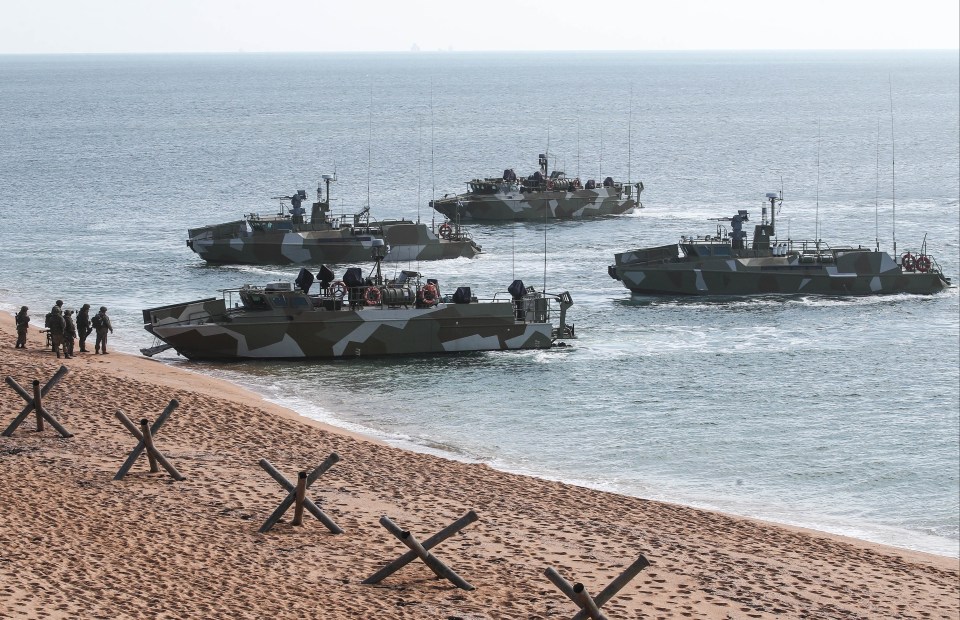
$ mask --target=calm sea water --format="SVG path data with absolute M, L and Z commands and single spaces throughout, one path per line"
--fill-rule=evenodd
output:
M 141 327 L 141 308 L 215 294 L 216 289 L 295 276 L 295 268 L 207 267 L 184 244 L 186 228 L 277 209 L 273 197 L 306 187 L 312 195 L 321 174 L 336 172 L 336 211 L 350 214 L 370 202 L 375 216 L 430 219 L 429 196 L 464 190 L 466 180 L 512 168 L 529 175 L 546 149 L 569 174 L 645 181 L 644 209 L 630 216 L 583 223 L 476 225 L 470 230 L 486 250 L 480 258 L 410 265 L 452 287 L 470 284 L 482 297 L 503 289 L 516 277 L 553 291 L 571 290 L 578 339 L 572 348 L 547 351 L 324 363 L 191 364 L 168 355 L 167 363 L 227 378 L 315 418 L 367 432 L 401 445 L 639 496 L 725 510 L 953 556 L 960 552 L 960 311 L 957 288 L 931 298 L 902 296 L 865 299 L 769 298 L 718 301 L 634 298 L 605 272 L 614 252 L 712 231 L 709 220 L 746 208 L 757 218 L 764 192 L 784 190 L 778 229 L 795 239 L 814 238 L 817 223 L 828 243 L 892 246 L 894 186 L 897 248 L 917 250 L 924 240 L 950 278 L 960 279 L 960 74 L 956 52 L 942 53 L 748 54 L 300 55 L 0 57 L 0 303 L 9 311 L 27 303 L 38 322 L 55 299 L 111 307 L 117 348 L 131 352 L 153 343 Z

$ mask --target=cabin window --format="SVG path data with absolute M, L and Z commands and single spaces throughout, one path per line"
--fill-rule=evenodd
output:
M 266 298 L 263 295 L 255 293 L 246 294 L 241 292 L 241 300 L 245 307 L 252 309 L 269 309 Z
M 300 296 L 292 298 L 292 306 L 297 307 L 307 307 L 310 305 L 308 301 L 305 297 L 298 297 Z
M 280 295 L 276 295 L 271 298 L 271 302 L 273 306 L 278 307 L 282 307 L 287 305 L 287 301 L 286 298 Z

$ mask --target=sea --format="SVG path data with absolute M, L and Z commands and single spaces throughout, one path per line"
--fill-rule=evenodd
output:
M 637 298 L 606 273 L 615 253 L 717 231 L 718 219 L 746 209 L 757 222 L 768 191 L 783 194 L 776 221 L 781 237 L 929 254 L 956 285 L 960 278 L 960 57 L 952 52 L 438 53 L 0 56 L 0 308 L 10 313 L 27 304 L 36 325 L 59 297 L 71 308 L 109 306 L 115 349 L 133 354 L 155 343 L 143 329 L 141 309 L 216 295 L 220 289 L 294 279 L 299 267 L 206 266 L 185 244 L 187 228 L 278 211 L 281 197 L 303 188 L 312 199 L 323 174 L 335 174 L 333 213 L 351 215 L 369 205 L 374 217 L 439 222 L 428 201 L 463 190 L 471 178 L 535 172 L 541 152 L 570 176 L 644 183 L 643 208 L 629 215 L 589 221 L 471 224 L 467 230 L 484 248 L 478 258 L 393 265 L 439 279 L 442 289 L 468 286 L 482 298 L 504 290 L 515 279 L 550 292 L 570 291 L 577 338 L 554 350 L 313 362 L 192 363 L 166 351 L 161 363 L 237 383 L 306 416 L 411 449 L 634 496 L 723 511 L 954 557 L 960 556 L 960 301 L 956 287 L 934 296 L 697 298 Z

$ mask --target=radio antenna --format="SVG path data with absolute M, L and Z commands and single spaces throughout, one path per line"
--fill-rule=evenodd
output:
M 370 198 L 370 183 L 372 159 L 372 117 L 373 95 L 373 85 L 371 81 L 370 88 L 370 101 L 368 113 L 368 160 L 367 183 L 367 208 L 368 222 L 369 220 Z
M 817 166 L 816 193 L 815 224 L 815 239 L 817 250 L 819 253 L 820 239 L 819 206 L 820 173 L 820 159 L 821 133 L 820 118 L 818 117 L 817 125 L 818 131 L 817 154 L 817 158 L 816 162 Z
M 897 253 L 896 231 L 895 190 L 895 150 L 894 127 L 894 117 L 892 91 L 892 79 L 888 75 L 889 85 L 890 111 L 891 137 L 892 161 L 892 219 L 893 251 L 894 258 L 896 259 Z
M 422 159 L 422 115 L 418 115 L 418 174 L 417 197 L 417 223 L 420 224 L 421 220 L 420 216 L 421 196 Z
M 431 205 L 435 205 L 435 175 L 434 160 L 434 132 L 435 126 L 434 117 L 433 94 L 433 82 L 431 77 L 430 84 L 430 105 L 431 127 L 431 201 Z M 432 217 L 432 228 L 435 229 L 435 218 L 436 210 L 434 207 Z
M 632 114 L 633 92 L 633 87 L 631 84 L 630 93 L 629 109 L 628 118 L 628 175 L 627 173 L 628 187 L 632 182 L 631 170 L 632 156 Z
M 879 196 L 880 156 L 880 119 L 878 116 L 877 121 L 877 133 L 876 156 L 876 184 L 875 207 L 875 235 L 876 251 L 879 251 L 880 247 L 879 242 Z

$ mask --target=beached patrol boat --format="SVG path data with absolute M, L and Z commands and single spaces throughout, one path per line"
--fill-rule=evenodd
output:
M 644 187 L 642 182 L 622 184 L 607 176 L 601 183 L 591 179 L 582 184 L 579 178 L 568 178 L 564 172 L 555 170 L 548 175 L 548 156 L 540 153 L 538 170 L 528 177 L 519 179 L 512 169 L 505 170 L 501 178 L 474 179 L 468 183 L 469 192 L 431 201 L 430 206 L 452 221 L 471 220 L 513 221 L 519 220 L 572 219 L 624 214 L 643 207 L 638 198 Z
M 282 201 L 279 213 L 268 216 L 252 213 L 237 221 L 205 226 L 188 230 L 187 246 L 210 264 L 347 264 L 369 260 L 374 240 L 383 240 L 388 248 L 383 260 L 390 261 L 434 260 L 463 257 L 472 258 L 482 251 L 458 223 L 444 222 L 435 228 L 407 220 L 371 220 L 368 206 L 353 216 L 352 221 L 330 216 L 330 182 L 336 180 L 334 176 L 322 175 L 326 188 L 326 198 L 322 194 L 321 186 L 317 187 L 317 201 L 313 203 L 310 218 L 306 219 L 302 202 L 307 199 L 306 190 L 299 190 L 290 196 L 275 197 Z
M 141 350 L 147 356 L 171 348 L 191 360 L 203 360 L 332 358 L 551 348 L 574 336 L 574 327 L 566 323 L 566 313 L 573 303 L 568 292 L 552 294 L 526 287 L 520 280 L 514 281 L 505 293 L 496 293 L 492 299 L 477 299 L 469 287 L 458 287 L 451 295 L 441 290 L 438 282 L 413 271 L 402 271 L 399 278 L 387 281 L 381 276 L 380 260 L 366 279 L 359 268 L 349 268 L 339 281 L 326 266 L 319 271 L 319 292 L 311 293 L 316 278 L 304 268 L 293 285 L 288 282 L 223 290 L 220 298 L 214 297 L 142 310 L 145 329 L 165 344 Z
M 883 251 L 858 247 L 830 247 L 820 241 L 780 240 L 775 235 L 775 215 L 777 204 L 783 200 L 774 192 L 765 195 L 770 204 L 769 222 L 766 207 L 762 208 L 762 222 L 755 226 L 752 242 L 748 240 L 742 224 L 748 220 L 748 212 L 740 209 L 736 216 L 715 220 L 730 223 L 732 231 L 728 232 L 724 224 L 718 224 L 715 235 L 680 239 L 679 243 L 618 253 L 607 271 L 611 277 L 622 282 L 632 293 L 643 295 L 701 295 L 734 296 L 775 294 L 850 295 L 894 294 L 898 293 L 931 294 L 941 291 L 950 285 L 933 256 L 927 252 L 925 239 L 918 251 L 905 251 L 896 258 Z

